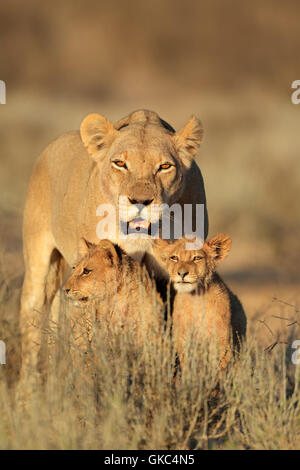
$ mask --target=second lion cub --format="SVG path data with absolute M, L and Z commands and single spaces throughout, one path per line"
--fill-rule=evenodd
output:
M 206 339 L 210 343 L 216 343 L 220 356 L 220 368 L 226 368 L 232 356 L 232 346 L 237 349 L 246 334 L 246 317 L 242 306 L 239 300 L 230 290 L 216 271 L 216 265 L 227 256 L 231 247 L 231 240 L 226 234 L 219 234 L 204 243 L 200 250 L 186 250 L 187 239 L 181 239 L 172 243 L 158 238 L 154 243 L 154 250 L 155 256 L 167 272 L 176 292 L 173 308 L 173 322 L 174 334 L 177 339 L 177 346 L 180 360 L 182 364 L 187 350 L 192 342 Z

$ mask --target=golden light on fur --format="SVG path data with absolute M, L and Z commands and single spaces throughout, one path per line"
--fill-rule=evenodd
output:
M 219 234 L 214 237 L 206 241 L 204 248 L 214 259 L 214 260 L 218 262 L 221 261 L 227 257 L 231 248 L 232 241 L 228 235 L 224 234 Z
M 83 143 L 87 147 L 88 151 L 91 155 L 96 157 L 97 153 L 105 147 L 105 146 L 110 145 L 113 139 L 117 134 L 117 132 L 113 125 L 103 116 L 99 114 L 94 113 L 88 115 L 82 122 L 80 128 L 80 132 Z
M 104 214 L 98 215 L 97 208 L 107 204 L 112 206 L 125 224 L 134 224 L 139 211 L 137 202 L 148 201 L 147 212 L 154 205 L 177 203 L 182 206 L 187 200 L 191 205 L 205 204 L 205 229 L 207 233 L 206 199 L 202 175 L 194 160 L 190 169 L 185 165 L 181 150 L 176 151 L 174 130 L 153 111 L 139 110 L 126 116 L 114 125 L 101 114 L 90 114 L 82 122 L 79 131 L 65 133 L 47 147 L 35 165 L 31 179 L 24 212 L 23 239 L 25 266 L 25 277 L 22 292 L 20 320 L 23 340 L 23 364 L 20 382 L 29 379 L 29 363 L 38 364 L 37 348 L 31 344 L 40 344 L 41 328 L 32 328 L 32 317 L 39 326 L 61 285 L 68 266 L 73 266 L 78 259 L 82 237 L 94 244 L 98 244 L 97 228 L 99 223 L 106 219 Z M 124 239 L 118 229 L 110 238 L 136 259 L 141 260 L 147 252 L 152 253 L 151 238 Z M 199 140 L 199 124 L 193 118 L 179 135 L 179 147 L 191 147 L 190 159 Z M 124 154 L 130 172 L 111 163 L 123 159 Z M 159 165 L 169 162 L 175 166 L 158 172 Z M 125 198 L 124 214 L 119 207 L 120 196 Z M 151 220 L 151 224 L 159 221 L 160 213 L 154 211 L 155 220 Z
M 185 164 L 185 165 L 190 166 L 193 157 L 197 152 L 203 139 L 204 130 L 201 121 L 194 116 L 192 116 L 182 130 L 174 136 L 175 145 L 179 153 Z
M 232 347 L 238 348 L 246 333 L 246 317 L 242 306 L 238 298 L 234 295 L 216 272 L 216 264 L 228 255 L 231 245 L 231 240 L 226 234 L 220 234 L 204 242 L 201 250 L 186 250 L 186 239 L 181 239 L 171 243 L 164 240 L 154 240 L 154 253 L 164 266 L 177 292 L 174 303 L 173 314 L 174 333 L 178 340 L 178 349 L 182 364 L 185 359 L 186 351 L 191 341 L 196 343 L 200 341 L 215 341 L 220 350 L 220 364 L 223 369 L 227 366 L 232 356 Z
M 71 274 L 64 286 L 66 295 L 73 305 L 84 308 L 88 310 L 93 309 L 97 318 L 102 321 L 110 330 L 118 320 L 125 328 L 129 327 L 134 329 L 138 342 L 150 333 L 157 334 L 162 331 L 164 317 L 163 302 L 145 268 L 129 256 L 117 245 L 108 240 L 102 240 L 97 244 L 93 244 L 82 238 L 82 257 L 74 267 Z M 78 336 L 80 337 L 80 330 Z

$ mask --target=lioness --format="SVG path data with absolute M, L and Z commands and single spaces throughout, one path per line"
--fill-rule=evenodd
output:
M 81 124 L 80 131 L 68 132 L 49 145 L 37 160 L 30 182 L 24 213 L 23 234 L 23 246 L 25 266 L 25 274 L 21 302 L 22 364 L 21 378 L 28 379 L 37 366 L 38 352 L 41 341 L 41 321 L 47 315 L 48 309 L 61 283 L 67 267 L 73 265 L 78 256 L 79 241 L 83 237 L 95 243 L 100 240 L 95 231 L 99 222 L 105 220 L 107 205 L 116 209 L 116 216 L 120 221 L 121 233 L 117 222 L 115 233 L 109 231 L 105 237 L 115 242 L 137 259 L 141 259 L 145 253 L 153 251 L 149 234 L 157 225 L 161 216 L 161 210 L 150 210 L 164 203 L 169 204 L 177 203 L 184 209 L 183 204 L 204 204 L 205 225 L 204 238 L 207 232 L 206 198 L 202 176 L 199 168 L 193 159 L 201 143 L 203 131 L 200 121 L 193 116 L 181 131 L 176 133 L 173 128 L 159 117 L 157 113 L 141 109 L 120 120 L 114 125 L 100 114 L 89 114 Z M 136 239 L 136 233 L 123 238 L 123 232 L 137 229 L 142 232 L 143 238 Z M 119 197 L 123 195 L 123 202 L 119 211 Z
M 231 240 L 226 234 L 219 234 L 204 243 L 201 249 L 192 250 L 186 249 L 186 239 L 181 239 L 172 243 L 158 238 L 154 243 L 154 252 L 169 274 L 172 283 L 177 293 L 174 300 L 173 315 L 174 334 L 177 339 L 179 356 L 182 363 L 184 359 L 184 353 L 188 346 L 187 341 L 197 341 L 214 336 L 217 340 L 220 353 L 220 365 L 222 369 L 226 367 L 232 355 L 232 341 L 234 347 L 238 348 L 246 333 L 246 317 L 242 306 L 239 300 L 230 290 L 216 271 L 216 265 L 228 255 L 231 245 Z
M 74 267 L 71 275 L 64 286 L 64 291 L 68 299 L 72 301 L 74 306 L 85 308 L 88 315 L 88 309 L 94 309 L 96 320 L 103 322 L 110 331 L 118 326 L 131 328 L 137 340 L 141 340 L 150 330 L 157 335 L 164 320 L 164 307 L 161 297 L 157 292 L 155 286 L 146 269 L 126 253 L 122 248 L 108 240 L 102 240 L 96 245 L 83 239 L 80 253 L 82 257 Z

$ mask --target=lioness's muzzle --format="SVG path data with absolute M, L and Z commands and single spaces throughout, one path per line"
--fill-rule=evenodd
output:
M 145 234 L 150 236 L 156 234 L 159 228 L 159 221 L 152 223 L 151 222 L 140 217 L 139 217 L 129 221 L 120 221 L 120 229 L 122 233 L 126 235 L 133 234 Z

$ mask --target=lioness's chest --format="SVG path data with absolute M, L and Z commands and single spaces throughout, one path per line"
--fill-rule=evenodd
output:
M 134 239 L 126 238 L 128 239 L 124 239 L 116 240 L 116 241 L 126 252 L 128 254 L 134 259 L 139 262 L 141 262 L 146 252 L 152 254 L 152 243 L 150 239 Z

